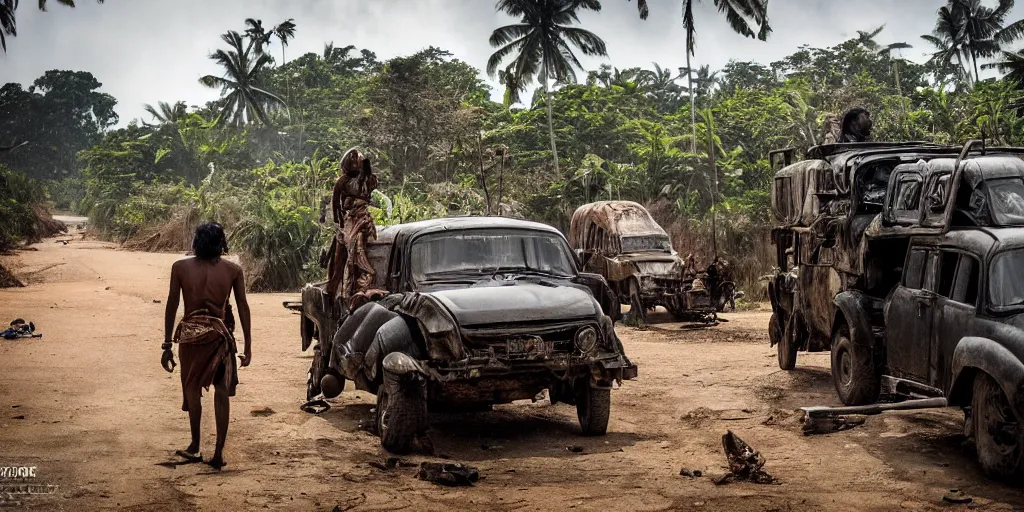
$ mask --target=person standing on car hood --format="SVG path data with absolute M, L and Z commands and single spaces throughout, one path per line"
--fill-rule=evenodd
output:
M 372 169 L 369 159 L 356 149 L 350 149 L 341 160 L 341 173 L 334 186 L 331 203 L 332 217 L 338 231 L 334 243 L 334 248 L 328 271 L 328 282 L 326 290 L 332 301 L 332 307 L 337 298 L 339 286 L 347 308 L 351 310 L 373 293 L 370 288 L 374 282 L 375 272 L 367 256 L 367 242 L 376 238 L 376 228 L 369 210 L 372 192 L 378 187 L 378 180 Z
M 172 266 L 169 292 L 165 313 L 165 338 L 161 363 L 166 371 L 172 372 L 175 364 L 171 341 L 178 344 L 183 394 L 182 410 L 188 411 L 191 430 L 191 443 L 186 449 L 176 451 L 178 455 L 191 462 L 202 462 L 200 450 L 201 402 L 202 390 L 213 386 L 217 437 L 214 455 L 207 463 L 218 470 L 225 465 L 222 453 L 225 442 L 229 418 L 229 397 L 234 396 L 237 383 L 236 347 L 233 332 L 233 315 L 228 315 L 228 299 L 233 290 L 244 335 L 244 349 L 241 358 L 241 367 L 251 364 L 250 313 L 246 298 L 243 271 L 238 265 L 220 257 L 228 251 L 223 227 L 215 223 L 207 223 L 197 227 L 193 243 L 194 257 L 176 261 Z M 171 338 L 179 302 L 179 295 L 184 297 L 184 316 Z

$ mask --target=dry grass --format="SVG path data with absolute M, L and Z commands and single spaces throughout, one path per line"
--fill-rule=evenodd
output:
M 178 252 L 190 250 L 195 230 L 200 223 L 199 212 L 197 208 L 189 206 L 182 206 L 174 213 L 168 221 L 145 230 L 125 241 L 123 247 L 130 250 L 154 252 Z
M 771 271 L 775 260 L 774 246 L 770 242 L 770 226 L 754 224 L 744 217 L 734 216 L 730 218 L 719 218 L 717 224 L 717 246 L 719 255 L 729 262 L 739 290 L 745 291 L 745 301 L 761 301 L 766 299 L 766 285 L 760 278 Z M 681 217 L 673 203 L 662 201 L 646 206 L 652 216 L 671 236 L 675 249 L 684 257 L 690 253 L 694 254 L 698 267 L 706 267 L 714 258 L 714 249 L 712 241 L 710 219 L 692 219 Z

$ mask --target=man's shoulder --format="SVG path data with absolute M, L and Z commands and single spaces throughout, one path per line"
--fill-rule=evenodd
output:
M 224 258 L 220 258 L 218 263 L 233 272 L 242 272 L 242 267 L 238 264 L 234 262 Z

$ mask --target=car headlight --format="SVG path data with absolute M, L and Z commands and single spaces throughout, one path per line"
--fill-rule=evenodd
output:
M 578 330 L 575 336 L 574 341 L 575 347 L 583 353 L 586 354 L 592 352 L 596 346 L 598 337 L 596 329 L 591 326 L 587 326 Z

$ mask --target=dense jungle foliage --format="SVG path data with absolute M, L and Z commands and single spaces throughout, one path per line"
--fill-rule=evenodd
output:
M 285 60 L 283 51 L 297 30 L 290 20 L 265 30 L 258 20 L 247 20 L 244 31 L 224 34 L 221 49 L 211 56 L 224 70 L 223 76 L 204 76 L 200 82 L 222 90 L 221 99 L 198 107 L 171 100 L 148 108 L 152 118 L 115 129 L 114 98 L 96 91 L 102 84 L 88 72 L 50 71 L 27 89 L 13 83 L 0 88 L 0 141 L 31 140 L 26 147 L 0 154 L 0 163 L 40 181 L 54 205 L 89 215 L 98 234 L 144 250 L 185 250 L 197 222 L 211 218 L 230 229 L 230 243 L 251 272 L 250 285 L 257 290 L 291 289 L 324 273 L 317 264 L 321 248 L 333 232 L 317 220 L 338 170 L 338 158 L 348 147 L 359 146 L 371 159 L 382 183 L 374 213 L 380 226 L 443 215 L 503 215 L 534 219 L 565 229 L 575 207 L 594 200 L 625 199 L 644 203 L 673 236 L 677 251 L 712 259 L 710 219 L 716 215 L 718 251 L 732 262 L 743 287 L 757 294 L 757 278 L 769 270 L 770 150 L 788 147 L 803 149 L 822 142 L 825 116 L 861 106 L 872 112 L 875 140 L 920 140 L 954 144 L 983 135 L 998 144 L 1024 144 L 1020 85 L 1024 56 L 997 50 L 1022 30 L 1000 18 L 987 36 L 992 45 L 979 50 L 978 39 L 958 40 L 961 30 L 944 27 L 941 10 L 935 33 L 925 38 L 939 50 L 923 65 L 902 58 L 906 43 L 881 43 L 890 36 L 881 27 L 829 48 L 801 47 L 787 57 L 771 64 L 734 60 L 719 70 L 652 64 L 649 69 L 602 67 L 577 76 L 541 62 L 536 91 L 526 89 L 534 77 L 517 56 L 510 67 L 491 66 L 506 89 L 506 103 L 495 102 L 480 70 L 433 46 L 410 56 L 379 60 L 372 50 L 327 43 L 322 51 Z M 977 67 L 998 67 L 1007 77 L 981 80 Z M 976 13 L 962 12 L 949 23 L 961 23 Z M 504 42 L 498 30 L 490 43 L 498 48 Z M 949 10 L 965 0 L 950 0 Z M 600 50 L 584 40 L 585 50 Z

